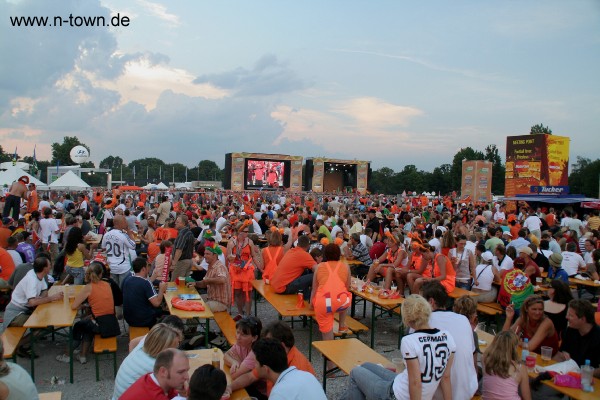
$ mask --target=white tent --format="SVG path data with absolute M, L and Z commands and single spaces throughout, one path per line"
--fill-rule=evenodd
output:
M 179 182 L 181 183 L 176 183 L 175 186 L 176 189 L 191 189 L 192 187 L 192 183 L 190 182 Z
M 159 190 L 168 190 L 169 188 L 162 182 L 160 182 L 157 186 L 156 184 L 156 189 Z
M 6 185 L 9 187 L 13 182 L 18 180 L 22 176 L 27 176 L 30 183 L 34 183 L 36 185 L 37 189 L 44 190 L 48 189 L 48 185 L 47 185 L 25 171 L 17 167 L 11 165 L 4 171 L 0 171 L 0 186 Z
M 80 178 L 72 171 L 69 171 L 63 175 L 49 185 L 50 189 L 63 190 L 79 190 L 83 189 L 90 188 L 90 186 Z

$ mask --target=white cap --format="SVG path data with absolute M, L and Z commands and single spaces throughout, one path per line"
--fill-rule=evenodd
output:
M 491 252 L 487 251 L 481 254 L 481 256 L 482 260 L 488 262 L 493 260 L 493 256 Z

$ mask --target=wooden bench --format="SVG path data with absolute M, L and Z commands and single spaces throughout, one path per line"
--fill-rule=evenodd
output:
M 232 347 L 236 342 L 236 323 L 231 316 L 226 310 L 222 312 L 214 312 L 214 319 L 228 343 Z
M 505 312 L 503 308 L 500 304 L 495 302 L 490 302 L 492 303 L 478 303 L 478 305 L 480 304 L 489 308 L 497 310 L 501 314 L 503 314 Z
M 95 357 L 96 377 L 96 381 L 99 381 L 99 356 L 102 354 L 112 354 L 113 358 L 114 377 L 116 377 L 117 371 L 117 337 L 103 338 L 97 334 L 94 338 L 94 343 L 93 350 Z
M 1 336 L 1 338 L 3 345 L 3 355 L 4 359 L 12 359 L 15 363 L 17 362 L 16 349 L 20 341 L 25 334 L 26 328 L 24 327 L 8 327 Z
M 129 340 L 130 342 L 134 339 L 148 334 L 150 328 L 146 327 L 137 327 L 129 326 Z
M 43 393 L 39 393 L 39 400 L 61 400 L 62 398 L 62 392 L 58 391 L 59 392 L 51 392 Z
M 354 335 L 358 338 L 360 333 L 369 331 L 369 329 L 367 326 L 356 320 L 348 315 L 346 315 L 346 326 L 348 327 L 349 331 L 345 333 L 338 333 L 339 327 L 339 316 L 337 313 L 334 318 L 334 337 L 341 338 L 345 338 L 350 335 Z
M 503 310 L 498 310 L 497 308 L 493 307 L 487 305 L 487 303 L 478 303 L 477 306 L 477 311 L 480 313 L 491 316 L 495 316 L 503 313 Z

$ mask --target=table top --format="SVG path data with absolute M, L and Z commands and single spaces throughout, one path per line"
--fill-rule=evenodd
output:
M 345 339 L 321 341 L 316 341 L 312 342 L 312 346 L 318 350 L 328 359 L 337 365 L 344 373 L 349 374 L 353 368 L 366 362 L 380 364 L 385 367 L 393 365 L 389 360 L 369 347 L 359 340 L 354 337 L 349 339 Z
M 397 299 L 381 298 L 379 296 L 379 290 L 377 287 L 372 294 L 367 291 L 358 291 L 356 288 L 356 283 L 358 279 L 353 277 L 351 280 L 351 287 L 350 291 L 357 296 L 367 300 L 382 307 L 390 308 L 394 308 L 403 303 L 404 299 L 401 297 Z
M 177 286 L 175 282 L 168 282 L 169 287 L 176 287 L 178 290 L 172 291 L 166 290 L 164 297 L 166 302 L 170 313 L 179 317 L 182 319 L 189 319 L 193 318 L 210 319 L 215 318 L 210 308 L 202 299 L 196 300 L 189 300 L 192 301 L 196 301 L 200 302 L 204 305 L 205 309 L 204 311 L 187 311 L 179 309 L 173 307 L 171 303 L 171 299 L 178 296 L 180 294 L 197 294 L 198 292 L 195 288 L 181 287 Z
M 263 280 L 253 280 L 252 285 L 276 310 L 282 317 L 315 316 L 314 310 L 310 309 L 309 302 L 305 300 L 305 304 L 304 308 L 298 308 L 296 307 L 298 296 L 295 294 L 277 294 L 274 290 L 271 285 L 266 285 Z
M 36 308 L 23 326 L 27 328 L 45 328 L 49 326 L 60 327 L 68 327 L 72 325 L 77 314 L 77 310 L 73 310 L 70 308 L 74 298 L 74 294 L 71 298 L 67 297 L 63 299 L 39 305 Z M 55 293 L 62 292 L 66 288 L 73 288 L 75 295 L 84 285 L 62 286 L 54 285 L 49 291 L 50 295 Z
M 467 290 L 462 288 L 457 287 L 456 286 L 450 294 L 449 292 L 449 296 L 456 299 L 466 295 L 469 296 L 477 296 L 480 294 L 479 293 Z
M 349 265 L 362 265 L 362 262 L 359 261 L 355 259 L 348 259 L 344 257 L 342 257 L 340 261 L 344 262 Z
M 205 349 L 199 350 L 186 351 L 190 365 L 189 375 L 191 376 L 196 369 L 203 365 L 212 363 L 212 355 L 214 351 L 213 349 Z M 246 389 L 240 389 L 231 394 L 230 400 L 243 400 L 249 398 Z M 222 350 L 217 349 L 221 362 L 221 368 L 226 374 L 228 386 L 232 381 L 230 374 L 229 367 L 224 364 Z

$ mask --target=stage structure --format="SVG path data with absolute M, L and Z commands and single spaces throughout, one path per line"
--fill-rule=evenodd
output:
M 468 196 L 475 202 L 488 202 L 492 200 L 491 190 L 492 180 L 492 164 L 490 161 L 478 160 L 464 160 L 462 163 L 462 174 L 461 195 L 462 199 Z
M 319 192 L 350 192 L 355 190 L 362 194 L 366 193 L 370 171 L 370 161 L 344 160 L 325 158 L 309 158 L 306 162 L 304 185 L 304 189 L 308 191 Z
M 505 197 L 510 197 L 520 194 L 527 194 L 532 192 L 549 193 L 563 192 L 568 189 L 569 142 L 571 138 L 545 134 L 526 135 L 507 137 L 506 156 L 505 191 Z
M 225 156 L 225 178 L 224 185 L 225 189 L 238 191 L 247 190 L 279 190 L 288 189 L 293 192 L 298 192 L 302 190 L 302 171 L 303 157 L 299 156 L 257 153 L 227 153 Z

